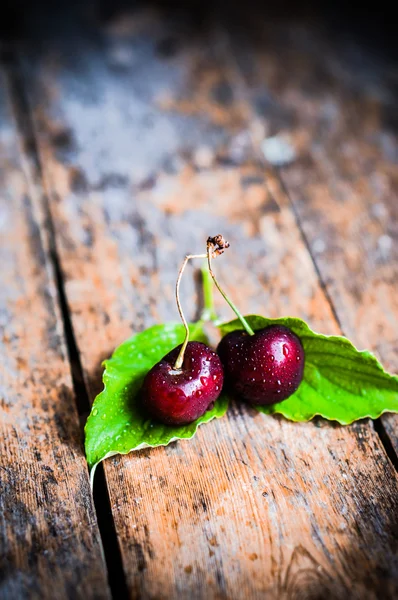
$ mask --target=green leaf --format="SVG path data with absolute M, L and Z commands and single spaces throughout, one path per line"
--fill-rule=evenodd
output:
M 85 447 L 88 464 L 92 468 L 104 459 L 115 454 L 124 454 L 147 447 L 166 445 L 175 440 L 193 437 L 199 425 L 217 417 L 223 416 L 227 410 L 228 402 L 226 395 L 222 394 L 213 408 L 193 423 L 183 426 L 166 426 L 150 419 L 144 414 L 138 401 L 138 393 L 147 372 L 167 353 L 182 342 L 184 338 L 184 327 L 180 324 L 156 325 L 134 336 L 119 346 L 109 360 L 104 361 L 105 370 L 103 376 L 104 389 L 95 399 L 85 429 Z M 190 326 L 190 339 L 208 343 L 201 322 Z
M 330 420 L 334 420 L 342 424 L 349 424 L 356 420 L 367 417 L 375 419 L 385 412 L 398 412 L 398 377 L 386 372 L 373 354 L 368 351 L 358 351 L 347 338 L 336 336 L 327 336 L 313 332 L 302 319 L 288 317 L 273 320 L 254 315 L 245 317 L 254 331 L 273 324 L 280 324 L 290 328 L 301 339 L 305 352 L 305 365 L 303 381 L 296 392 L 286 400 L 270 406 L 254 406 L 258 411 L 267 414 L 280 414 L 293 421 L 307 421 L 318 415 Z M 223 336 L 231 331 L 243 328 L 239 319 L 219 326 Z

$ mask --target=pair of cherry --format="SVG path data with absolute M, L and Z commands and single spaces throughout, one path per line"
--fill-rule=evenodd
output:
M 245 329 L 228 333 L 220 342 L 216 352 L 201 342 L 189 342 L 189 331 L 179 301 L 179 284 L 183 270 L 188 260 L 203 255 L 190 255 L 186 257 L 177 280 L 176 293 L 177 304 L 183 322 L 186 328 L 186 337 L 184 343 L 171 351 L 149 371 L 144 380 L 142 397 L 146 409 L 154 418 L 168 425 L 183 425 L 196 420 L 212 407 L 220 394 L 223 386 L 246 402 L 258 405 L 272 404 L 288 398 L 298 387 L 302 381 L 304 366 L 304 351 L 300 340 L 289 328 L 279 325 L 272 325 L 255 332 L 250 327 L 244 318 L 221 289 L 211 270 L 211 259 L 224 251 L 229 245 L 220 235 L 208 239 L 206 256 L 208 260 L 209 270 L 220 292 L 235 311 Z

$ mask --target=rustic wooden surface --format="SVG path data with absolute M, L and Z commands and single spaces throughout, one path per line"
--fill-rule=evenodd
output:
M 379 79 L 369 81 L 357 68 L 348 46 L 323 42 L 322 31 L 309 32 L 299 24 L 250 22 L 246 35 L 231 22 L 216 20 L 199 31 L 181 17 L 173 21 L 151 8 L 112 21 L 90 35 L 49 39 L 34 57 L 23 52 L 21 74 L 29 99 L 42 173 L 41 185 L 48 196 L 66 297 L 88 392 L 92 400 L 100 388 L 101 362 L 128 335 L 156 322 L 177 319 L 173 290 L 177 267 L 186 251 L 201 251 L 208 234 L 223 232 L 232 248 L 216 262 L 218 275 L 244 312 L 299 315 L 324 333 L 345 332 L 357 345 L 371 347 L 391 371 L 397 371 L 397 306 L 394 292 L 397 276 L 396 136 L 383 119 L 393 96 L 393 73 L 378 65 L 372 66 Z M 388 443 L 396 443 L 395 418 L 385 417 L 376 425 L 367 420 L 346 428 L 322 421 L 298 425 L 233 405 L 227 417 L 202 427 L 194 440 L 107 460 L 104 468 L 111 506 L 127 587 L 123 594 L 132 598 L 395 598 L 398 592 L 396 457 Z M 280 134 L 294 147 L 298 158 L 290 165 L 278 170 L 265 162 L 260 147 L 265 137 Z M 186 311 L 193 319 L 198 307 L 197 287 L 188 270 L 183 286 Z M 218 301 L 219 314 L 229 319 L 231 313 Z M 96 597 L 94 587 L 85 597 Z
M 310 252 L 342 330 L 359 348 L 368 348 L 377 354 L 387 369 L 397 371 L 398 335 L 398 301 L 396 290 L 398 279 L 398 145 L 395 118 L 397 97 L 396 88 L 398 73 L 391 65 L 380 65 L 376 73 L 370 71 L 370 65 L 365 58 L 363 67 L 354 69 L 356 57 L 352 48 L 344 49 L 349 56 L 326 43 L 324 38 L 318 39 L 318 54 L 311 54 L 313 41 L 305 38 L 290 47 L 277 45 L 278 30 L 274 30 L 272 39 L 264 35 L 257 22 L 257 36 L 266 41 L 264 52 L 255 54 L 249 43 L 245 46 L 246 58 L 255 68 L 244 78 L 249 87 L 248 96 L 264 80 L 269 82 L 268 90 L 279 99 L 288 114 L 294 115 L 295 126 L 285 129 L 293 146 L 299 150 L 298 160 L 281 170 L 281 180 L 290 199 Z M 398 450 L 398 421 L 396 415 L 386 415 L 381 418 Z M 282 61 L 289 76 L 277 82 L 270 72 L 277 73 Z M 234 50 L 238 61 L 243 65 L 241 44 Z M 316 93 L 307 93 L 312 82 Z M 242 67 L 244 76 L 248 70 Z
M 33 599 L 108 598 L 106 571 L 101 555 L 99 532 L 90 491 L 87 468 L 83 450 L 66 349 L 53 275 L 48 258 L 48 249 L 43 225 L 44 216 L 34 190 L 24 177 L 13 118 L 6 97 L 5 78 L 0 74 L 0 250 L 1 276 L 0 299 L 0 339 L 1 347 L 0 374 L 0 430 L 1 444 L 0 477 L 0 597 L 12 599 Z

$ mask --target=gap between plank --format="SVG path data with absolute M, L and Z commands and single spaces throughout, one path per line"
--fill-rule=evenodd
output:
M 320 285 L 331 310 L 333 316 L 339 328 L 340 332 L 344 335 L 344 330 L 335 306 L 312 251 L 308 240 L 305 234 L 299 214 L 286 186 L 281 172 L 281 168 L 274 168 L 274 174 L 279 183 L 284 194 L 285 194 L 290 206 L 301 237 L 308 252 Z M 372 422 L 374 428 L 388 457 L 396 470 L 398 471 L 398 455 L 395 450 L 380 418 Z M 234 70 L 236 83 L 250 107 L 251 103 L 246 94 L 247 88 L 244 75 L 242 73 L 241 68 L 234 58 Z M 228 32 L 221 36 L 224 42 L 224 53 L 225 47 L 230 48 L 229 37 Z M 234 52 L 230 49 L 230 55 L 234 57 Z
M 276 176 L 289 202 L 297 225 L 304 244 L 308 252 L 315 270 L 321 287 L 324 293 L 333 315 L 337 323 L 342 334 L 344 335 L 344 331 L 333 302 L 319 268 L 310 246 L 309 241 L 304 231 L 300 217 L 283 179 L 279 169 L 276 169 Z M 372 421 L 375 432 L 377 433 L 387 455 L 395 469 L 398 471 L 398 455 L 396 452 L 386 431 L 382 420 L 379 418 Z
M 62 321 L 70 366 L 76 406 L 80 418 L 87 417 L 90 410 L 90 401 L 86 386 L 78 349 L 68 306 L 62 272 L 57 250 L 56 235 L 49 200 L 46 193 L 43 175 L 30 108 L 21 66 L 16 51 L 9 49 L 0 49 L 0 65 L 3 69 L 8 83 L 10 99 L 20 139 L 23 169 L 30 188 L 37 187 L 39 191 L 38 198 L 45 216 L 45 229 L 49 251 L 49 259 L 52 269 Z M 114 599 L 123 600 L 129 597 L 128 589 L 123 567 L 121 554 L 113 519 L 108 489 L 102 465 L 97 470 L 94 484 L 93 497 L 102 544 L 111 594 Z
M 275 167 L 273 170 L 276 178 L 280 186 L 288 201 L 305 247 L 308 252 L 320 285 L 331 310 L 333 316 L 339 328 L 340 332 L 344 335 L 344 330 L 331 296 L 311 249 L 308 238 L 305 234 L 299 214 L 286 186 L 280 168 Z M 379 438 L 384 449 L 394 468 L 398 471 L 398 455 L 395 450 L 380 418 L 372 422 L 373 427 Z M 234 66 L 234 72 L 236 83 L 249 106 L 251 106 L 251 102 L 246 92 L 247 88 L 246 82 L 240 66 L 235 58 L 233 58 Z M 225 54 L 225 48 L 229 48 L 230 56 L 234 57 L 234 52 L 229 41 L 229 34 L 225 32 L 221 35 L 219 31 L 219 36 L 223 40 L 224 52 Z
M 398 472 L 398 456 L 396 452 L 388 434 L 381 419 L 373 421 L 375 431 L 376 431 L 384 447 L 386 453 L 394 467 Z
M 301 236 L 304 244 L 309 254 L 320 285 L 331 310 L 333 316 L 337 324 L 342 335 L 344 335 L 344 330 L 333 302 L 328 290 L 326 283 L 323 278 L 320 270 L 311 249 L 308 238 L 305 234 L 300 217 L 292 200 L 279 169 L 275 169 L 275 174 L 282 189 L 288 200 Z

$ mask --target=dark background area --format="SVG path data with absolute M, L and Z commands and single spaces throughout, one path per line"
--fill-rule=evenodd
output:
M 144 0 L 71 0 L 67 1 L 43 0 L 32 2 L 25 0 L 8 0 L 2 3 L 2 12 L 0 20 L 0 37 L 3 42 L 26 38 L 40 39 L 49 35 L 70 29 L 70 25 L 92 26 L 97 22 L 108 21 L 124 12 L 132 11 L 143 6 L 152 6 L 162 9 L 167 13 L 181 13 L 185 19 L 190 19 L 197 29 L 214 20 L 233 20 L 244 28 L 246 18 L 255 16 L 262 19 L 276 19 L 293 18 L 320 22 L 329 32 L 347 37 L 370 48 L 376 53 L 390 59 L 397 59 L 398 49 L 393 3 L 386 2 L 372 3 L 368 8 L 363 4 L 329 0 L 321 2 L 312 1 L 296 2 L 287 1 L 269 2 L 258 0 L 247 0 L 242 2 L 222 0 L 202 2 L 201 0 L 153 0 L 149 2 Z

